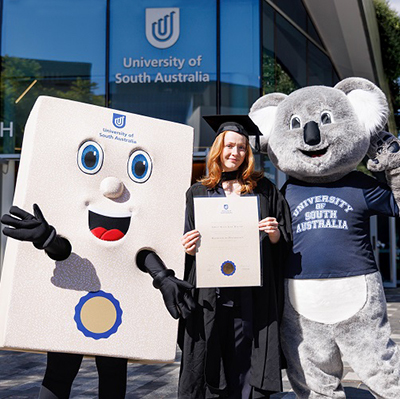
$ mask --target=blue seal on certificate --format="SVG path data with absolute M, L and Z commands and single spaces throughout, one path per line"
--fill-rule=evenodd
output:
M 229 276 L 233 275 L 235 273 L 236 269 L 236 265 L 232 261 L 228 260 L 226 261 L 224 261 L 221 266 L 221 271 L 224 275 Z

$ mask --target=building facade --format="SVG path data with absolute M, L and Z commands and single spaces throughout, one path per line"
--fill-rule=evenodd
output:
M 47 95 L 70 99 L 187 124 L 195 128 L 194 157 L 194 178 L 203 173 L 205 155 L 214 138 L 213 132 L 202 119 L 203 114 L 245 114 L 256 99 L 265 93 L 277 91 L 287 93 L 307 85 L 333 85 L 347 76 L 365 77 L 386 90 L 382 69 L 378 34 L 372 1 L 314 0 L 134 0 L 0 0 L 1 40 L 0 133 L 0 159 L 2 163 L 1 192 L 1 211 L 6 213 L 11 203 L 25 123 L 37 96 Z M 388 221 L 384 229 L 388 234 L 388 268 L 384 274 L 389 284 L 396 284 L 396 251 L 394 221 Z M 268 177 L 280 185 L 285 178 L 273 168 L 266 157 L 261 162 Z M 374 240 L 378 243 L 377 231 L 374 227 Z M 2 236 L 2 252 L 5 241 Z

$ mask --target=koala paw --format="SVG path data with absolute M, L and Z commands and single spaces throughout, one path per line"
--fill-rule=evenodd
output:
M 376 172 L 389 171 L 400 167 L 400 140 L 391 134 L 385 131 L 381 132 L 371 140 L 371 144 L 367 154 L 370 158 L 367 163 L 367 168 L 372 172 Z

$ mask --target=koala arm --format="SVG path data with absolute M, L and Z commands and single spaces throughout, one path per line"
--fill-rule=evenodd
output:
M 400 140 L 389 132 L 382 131 L 372 137 L 371 142 L 367 155 L 370 158 L 367 163 L 367 168 L 372 172 L 385 172 L 387 182 L 393 193 L 397 204 L 400 209 Z

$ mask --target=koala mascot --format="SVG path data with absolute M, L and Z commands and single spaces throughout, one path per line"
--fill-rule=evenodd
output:
M 381 277 L 375 262 L 369 236 L 369 218 L 373 215 L 399 216 L 400 182 L 397 177 L 400 162 L 397 152 L 400 147 L 396 138 L 390 134 L 382 131 L 387 121 L 389 111 L 385 96 L 377 86 L 367 80 L 359 78 L 348 78 L 338 83 L 334 88 L 319 86 L 301 88 L 289 95 L 274 93 L 263 96 L 252 105 L 249 115 L 263 133 L 262 151 L 267 152 L 274 165 L 290 177 L 283 188 L 291 210 L 293 235 L 293 249 L 286 267 L 286 283 L 285 306 L 282 324 L 282 346 L 288 362 L 288 377 L 298 398 L 346 398 L 341 382 L 343 370 L 342 354 L 376 398 L 400 399 L 400 351 L 390 337 L 391 332 L 387 317 L 385 299 Z M 371 157 L 368 166 L 373 171 L 386 171 L 390 188 L 373 178 L 354 170 L 367 153 Z

